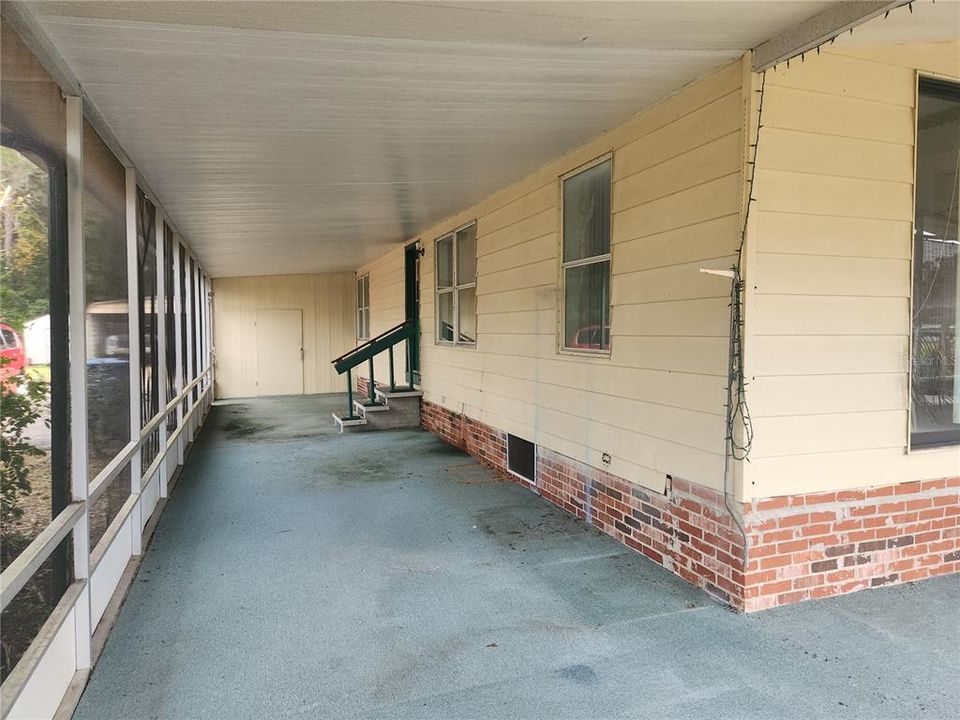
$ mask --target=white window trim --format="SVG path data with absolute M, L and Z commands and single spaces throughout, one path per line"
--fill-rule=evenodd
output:
M 558 329 L 557 338 L 559 354 L 603 358 L 610 358 L 613 344 L 612 321 L 612 272 L 613 186 L 613 154 L 612 150 L 561 175 L 558 184 L 558 252 L 559 266 Z M 564 254 L 563 193 L 564 182 L 568 179 L 599 165 L 609 161 L 611 168 L 610 206 L 611 223 L 610 251 L 604 254 L 567 262 L 563 261 Z M 566 347 L 565 332 L 566 290 L 566 273 L 568 269 L 594 264 L 609 261 L 609 287 L 611 291 L 611 300 L 608 305 L 608 316 L 611 320 L 611 329 L 608 348 L 598 350 Z
M 367 305 L 360 305 L 359 299 L 357 303 L 355 316 L 356 332 L 356 339 L 366 341 L 370 339 L 370 298 L 369 294 L 370 290 L 370 274 L 367 272 L 356 277 L 355 288 L 355 292 L 359 291 L 359 287 L 362 282 L 366 280 L 366 289 Z M 361 333 L 361 314 L 366 310 L 367 325 L 366 329 L 367 331 L 365 335 Z
M 476 341 L 470 342 L 458 340 L 460 336 L 459 317 L 459 295 L 461 290 L 476 288 L 476 268 L 474 274 L 474 279 L 471 283 L 458 284 L 458 250 L 456 237 L 457 233 L 471 226 L 476 226 L 476 220 L 472 220 L 442 235 L 434 240 L 434 270 L 435 292 L 435 343 L 442 346 L 472 348 L 476 348 Z M 452 266 L 452 285 L 441 288 L 439 282 L 439 254 L 437 250 L 439 243 L 449 238 L 451 240 Z M 452 341 L 441 339 L 439 301 L 440 295 L 452 294 L 452 315 L 454 332 Z

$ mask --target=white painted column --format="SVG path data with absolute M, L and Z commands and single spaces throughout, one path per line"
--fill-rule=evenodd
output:
M 187 376 L 185 380 L 185 385 L 190 383 L 193 379 L 190 370 L 194 342 L 191 321 L 193 311 L 194 295 L 191 291 L 190 254 L 188 249 L 185 259 L 185 295 L 184 320 L 187 330 L 186 346 L 184 350 L 187 354 Z M 194 416 L 187 420 L 187 424 L 182 433 L 183 442 L 185 447 L 193 439 Z M 186 399 L 188 410 L 192 407 L 190 392 Z
M 166 275 L 165 270 L 166 256 L 164 222 L 164 215 L 158 207 L 155 215 L 157 298 L 155 318 L 156 328 L 156 345 L 155 352 L 157 372 L 156 380 L 158 393 L 158 409 L 162 410 L 167 404 L 166 326 Z M 162 455 L 157 471 L 159 486 L 159 496 L 163 498 L 167 497 L 167 460 L 166 456 L 167 420 L 165 416 L 158 426 L 158 451 Z
M 181 266 L 180 237 L 176 234 L 173 246 L 175 333 L 176 362 L 175 377 L 175 390 L 178 397 L 185 386 L 185 379 L 182 369 L 185 349 L 181 342 L 184 318 L 183 310 L 185 299 L 181 290 L 180 276 L 183 271 Z M 181 431 L 177 439 L 176 448 L 177 466 L 182 465 L 184 461 L 184 433 Z M 181 427 L 184 419 L 183 402 L 178 402 L 176 411 L 177 421 L 177 428 Z
M 953 424 L 960 424 L 960 246 L 958 246 L 957 255 L 957 269 L 955 307 L 954 358 L 953 399 Z
M 142 425 L 140 403 L 141 394 L 140 355 L 140 345 L 141 335 L 139 318 L 142 307 L 139 297 L 137 224 L 136 207 L 137 185 L 136 169 L 127 167 L 126 172 L 126 216 L 129 340 L 130 384 L 130 424 L 131 440 L 138 442 Z M 130 520 L 132 528 L 131 554 L 140 555 L 142 551 L 141 516 L 141 505 L 138 501 L 131 511 Z M 130 462 L 130 472 L 131 494 L 139 495 L 141 474 L 141 452 L 139 448 L 133 455 Z
M 75 604 L 76 669 L 88 669 L 91 665 L 90 558 L 88 488 L 88 441 L 86 367 L 86 316 L 85 261 L 83 223 L 83 128 L 82 97 L 71 96 L 66 98 L 66 143 L 69 292 L 69 363 L 71 488 L 73 500 L 84 503 L 84 511 L 72 531 L 74 578 L 87 581 Z
M 204 300 L 206 309 L 205 318 L 206 344 L 206 366 L 212 369 L 207 379 L 206 384 L 209 391 L 207 397 L 207 403 L 208 407 L 212 400 L 213 372 L 212 368 L 213 362 L 213 313 L 212 290 L 211 281 L 209 277 L 204 274 Z

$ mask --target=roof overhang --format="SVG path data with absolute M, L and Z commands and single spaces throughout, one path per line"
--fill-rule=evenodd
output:
M 18 7 L 62 72 L 80 84 L 90 113 L 134 164 L 213 276 L 250 275 L 351 270 L 449 215 L 468 206 L 755 47 L 759 66 L 779 61 L 889 8 L 890 2 L 646 2 L 31 2 Z M 916 3 L 914 26 L 940 4 Z

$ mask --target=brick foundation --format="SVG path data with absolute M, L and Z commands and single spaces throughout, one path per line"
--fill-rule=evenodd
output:
M 363 401 L 368 399 L 369 391 L 369 379 L 361 376 L 356 376 L 356 383 L 354 399 Z M 381 388 L 383 384 L 378 382 L 376 384 L 377 388 Z
M 744 573 L 743 538 L 732 520 L 721 492 L 669 476 L 665 494 L 656 493 L 542 447 L 538 449 L 536 480 L 533 484 L 507 472 L 506 434 L 463 415 L 424 400 L 420 411 L 423 427 L 558 506 L 577 516 L 737 610 L 752 611 L 960 571 L 960 478 L 904 483 L 894 486 L 770 498 L 734 506 L 741 512 L 749 542 L 749 561 Z

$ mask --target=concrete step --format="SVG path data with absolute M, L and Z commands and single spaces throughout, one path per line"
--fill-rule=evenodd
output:
M 354 400 L 354 412 L 356 416 L 366 418 L 368 413 L 385 412 L 389 410 L 388 405 L 384 402 L 374 403 L 372 404 L 367 401 Z
M 379 401 L 389 403 L 390 399 L 409 398 L 420 398 L 423 394 L 421 390 L 406 388 L 398 388 L 392 391 L 376 388 L 375 394 Z
M 331 413 L 341 433 L 351 431 L 364 430 L 368 422 L 366 418 L 357 416 L 349 417 L 339 413 Z
M 422 393 L 419 389 L 399 388 L 393 391 L 378 388 L 375 392 L 377 402 L 372 404 L 367 400 L 354 400 L 354 414 L 351 418 L 334 412 L 333 416 L 341 432 L 351 432 L 393 429 L 397 428 L 416 427 L 420 426 L 420 400 Z

